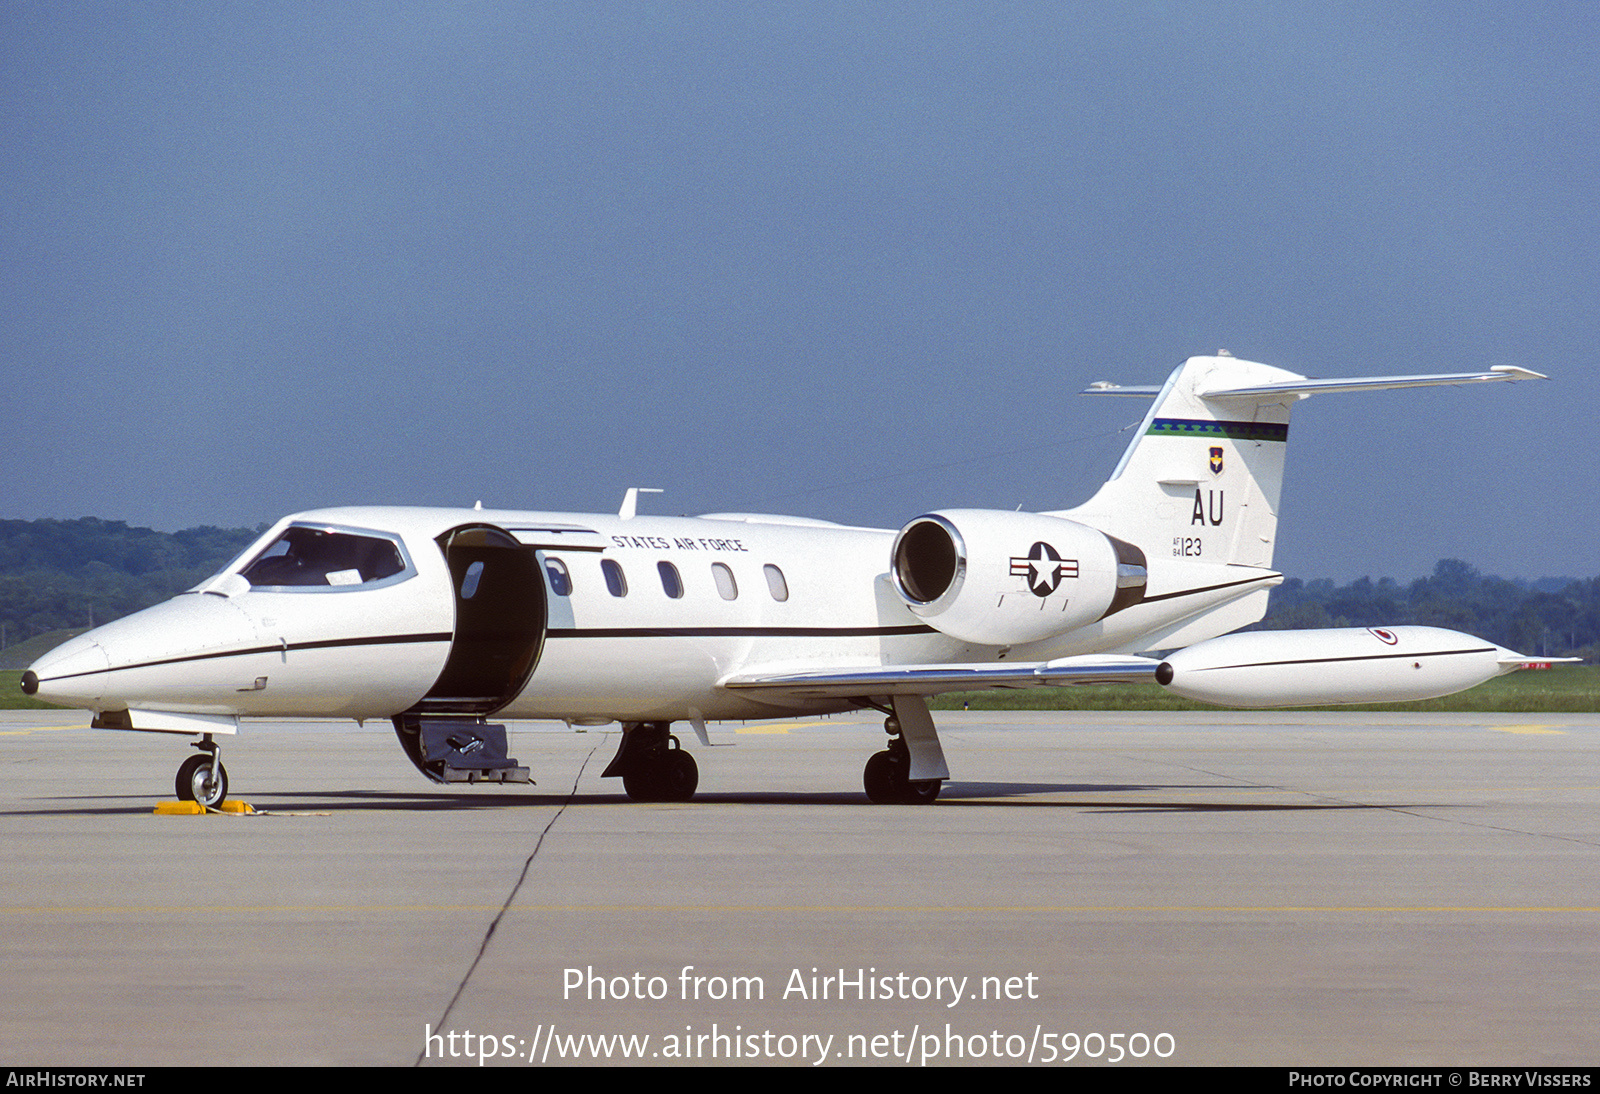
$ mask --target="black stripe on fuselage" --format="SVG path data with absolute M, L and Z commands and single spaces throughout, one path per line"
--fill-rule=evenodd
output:
M 1272 577 L 1279 577 L 1283 575 L 1274 573 L 1251 578 L 1209 586 L 1150 596 L 1144 596 L 1133 606 L 1204 593 L 1261 582 Z
M 871 637 L 916 635 L 940 633 L 929 625 L 905 625 L 890 627 L 685 627 L 590 628 L 550 628 L 546 637 L 556 639 L 687 637 Z
M 454 636 L 448 631 L 420 634 L 374 636 L 278 644 L 192 654 L 44 678 L 40 678 L 40 683 L 106 673 L 221 658 L 305 650 L 375 645 L 451 642 Z
M 924 624 L 896 627 L 826 628 L 782 627 L 595 628 L 591 629 L 550 629 L 547 638 L 727 637 L 868 637 L 938 633 Z M 374 645 L 451 642 L 454 636 L 449 632 L 321 640 L 198 653 L 44 678 L 41 683 L 106 673 L 223 658 L 296 651 Z

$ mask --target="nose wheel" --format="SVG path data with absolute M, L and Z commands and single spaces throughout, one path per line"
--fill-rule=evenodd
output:
M 208 733 L 193 746 L 201 750 L 201 754 L 189 757 L 179 768 L 175 781 L 175 794 L 180 801 L 194 801 L 208 808 L 216 808 L 226 799 L 228 785 L 227 772 L 220 760 L 219 749 Z

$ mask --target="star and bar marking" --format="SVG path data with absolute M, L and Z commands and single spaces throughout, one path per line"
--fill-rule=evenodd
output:
M 1026 576 L 1031 593 L 1039 597 L 1047 597 L 1055 591 L 1064 578 L 1077 578 L 1079 574 L 1078 559 L 1063 559 L 1055 549 L 1047 543 L 1040 541 L 1033 544 L 1026 556 L 1013 556 L 1010 560 L 1010 573 L 1014 576 Z

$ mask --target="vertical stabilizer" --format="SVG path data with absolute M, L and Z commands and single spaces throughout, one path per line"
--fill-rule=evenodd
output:
M 1109 481 L 1085 505 L 1055 514 L 1088 524 L 1141 548 L 1151 558 L 1180 558 L 1269 568 L 1272 561 L 1291 407 L 1301 395 L 1272 386 L 1305 379 L 1292 372 L 1227 356 L 1192 357 L 1169 376 Z M 1235 394 L 1241 388 L 1257 389 L 1257 393 Z M 1118 394 L 1117 388 L 1103 388 L 1102 393 Z

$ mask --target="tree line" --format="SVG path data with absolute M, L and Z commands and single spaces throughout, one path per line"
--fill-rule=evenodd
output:
M 220 570 L 266 529 L 200 527 L 169 533 L 88 517 L 75 520 L 0 520 L 0 647 L 49 631 L 98 625 L 174 596 Z M 1403 585 L 1390 578 L 1362 578 L 1339 587 L 1329 580 L 1288 579 L 1271 593 L 1267 617 L 1251 629 L 1291 629 L 1422 624 L 1463 631 L 1530 655 L 1600 657 L 1600 578 L 1521 581 L 1483 575 L 1460 559 L 1439 560 L 1431 574 Z
M 266 529 L 203 527 L 168 533 L 91 517 L 72 520 L 0 520 L 0 632 L 7 646 L 52 630 L 99 625 L 174 596 L 220 570 Z
M 1368 576 L 1338 587 L 1329 579 L 1306 581 L 1291 577 L 1271 593 L 1269 610 L 1262 622 L 1246 629 L 1258 630 L 1425 625 L 1460 630 L 1529 656 L 1581 656 L 1592 662 L 1600 655 L 1600 577 L 1585 579 L 1546 579 L 1530 582 L 1484 575 L 1460 559 L 1439 559 L 1431 575 L 1402 585 L 1389 577 L 1374 581 Z

